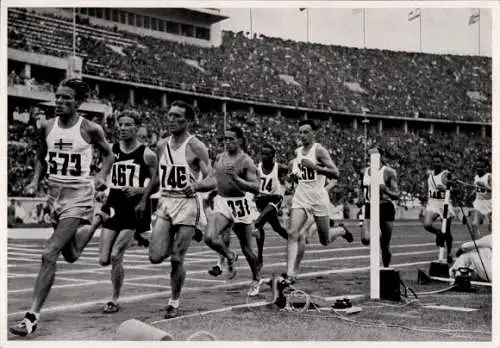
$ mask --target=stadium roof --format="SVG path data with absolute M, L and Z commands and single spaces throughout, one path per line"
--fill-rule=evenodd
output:
M 173 16 L 176 18 L 189 20 L 196 19 L 211 24 L 219 22 L 230 17 L 220 14 L 220 10 L 216 9 L 202 8 L 123 8 L 123 10 L 134 10 L 138 12 L 160 15 L 161 16 Z

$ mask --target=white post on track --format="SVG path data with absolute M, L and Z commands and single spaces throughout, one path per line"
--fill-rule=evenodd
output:
M 448 187 L 445 192 L 444 206 L 443 209 L 443 216 L 441 228 L 441 233 L 446 236 L 447 231 L 448 209 L 449 209 L 450 197 L 450 191 Z M 445 251 L 445 247 L 439 247 L 439 249 L 438 260 L 446 262 Z
M 369 151 L 370 155 L 370 299 L 380 299 L 380 242 L 379 238 L 380 218 L 379 204 L 380 200 L 380 181 L 378 173 L 380 168 L 380 154 L 377 149 L 372 149 Z

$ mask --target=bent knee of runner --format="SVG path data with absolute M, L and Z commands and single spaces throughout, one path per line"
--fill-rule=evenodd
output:
M 108 255 L 104 256 L 100 255 L 102 256 L 99 256 L 99 262 L 100 266 L 106 266 L 110 265 L 110 257 Z
M 110 261 L 112 265 L 114 265 L 122 263 L 123 259 L 123 253 L 122 251 L 118 251 L 116 252 L 112 252 L 110 257 Z
M 296 228 L 292 227 L 287 232 L 287 239 L 290 240 L 298 240 L 300 235 L 300 230 Z
M 158 264 L 162 262 L 167 258 L 167 257 L 166 253 L 161 253 L 155 252 L 150 250 L 149 257 L 150 263 L 154 264 Z
M 433 224 L 434 220 L 429 217 L 424 217 L 424 220 L 423 225 L 424 229 L 430 232 L 434 233 L 434 229 Z
M 170 259 L 172 268 L 178 267 L 182 265 L 184 261 L 185 256 L 179 253 L 175 253 L 173 254 L 172 254 Z
M 42 258 L 42 262 L 56 264 L 60 251 L 53 249 L 47 248 L 49 249 L 44 250 L 41 257 Z
M 75 263 L 78 260 L 80 255 L 72 252 L 67 252 L 69 253 L 63 253 L 64 260 L 68 263 L 73 264 L 71 263 Z
M 319 238 L 318 238 L 321 245 L 323 246 L 327 246 L 330 242 L 330 240 L 329 235 L 319 234 Z

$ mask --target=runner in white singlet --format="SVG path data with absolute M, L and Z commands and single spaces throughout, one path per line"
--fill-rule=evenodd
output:
M 10 327 L 10 333 L 21 336 L 28 336 L 36 330 L 41 310 L 54 282 L 56 270 L 56 264 L 60 253 L 69 264 L 76 261 L 94 233 L 89 224 L 93 218 L 95 190 L 100 191 L 104 190 L 113 161 L 113 156 L 110 146 L 106 143 L 103 129 L 98 125 L 79 116 L 77 111 L 88 95 L 90 89 L 82 80 L 71 78 L 62 82 L 55 95 L 55 117 L 42 124 L 40 130 L 40 139 L 33 181 L 25 188 L 26 194 L 31 195 L 36 193 L 39 184 L 48 170 L 48 202 L 55 231 L 46 242 L 42 255 L 42 262 L 38 276 L 35 281 L 32 306 L 21 321 Z M 93 145 L 97 148 L 103 158 L 101 170 L 92 181 L 90 175 L 90 168 L 93 156 Z
M 186 273 L 184 266 L 185 256 L 193 238 L 199 233 L 205 229 L 207 222 L 201 200 L 198 196 L 196 185 L 201 178 L 206 177 L 211 170 L 208 149 L 198 138 L 189 133 L 189 128 L 194 121 L 195 116 L 192 106 L 182 101 L 174 101 L 171 105 L 168 112 L 169 129 L 172 135 L 157 142 L 156 151 L 159 165 L 152 178 L 136 210 L 140 218 L 144 214 L 154 187 L 159 184 L 159 199 L 157 208 L 152 218 L 153 223 L 149 254 L 150 261 L 154 264 L 162 263 L 169 256 L 172 270 L 170 274 L 171 292 L 171 297 L 166 308 L 165 319 L 172 318 L 178 316 L 179 300 Z

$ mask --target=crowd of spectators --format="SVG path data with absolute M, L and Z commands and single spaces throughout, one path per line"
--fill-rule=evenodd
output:
M 364 150 L 377 145 L 389 150 L 390 156 L 390 164 L 398 171 L 398 179 L 403 195 L 410 199 L 416 198 L 424 202 L 426 198 L 425 176 L 434 154 L 442 155 L 447 167 L 465 182 L 473 182 L 475 165 L 481 158 L 492 158 L 491 137 L 482 138 L 471 134 L 464 133 L 457 135 L 451 132 L 442 132 L 435 130 L 433 134 L 429 134 L 428 129 L 405 134 L 403 130 L 391 128 L 379 133 L 375 127 L 369 128 L 366 139 L 362 128 L 357 130 L 334 122 L 318 122 L 320 128 L 317 133 L 317 140 L 325 146 L 340 169 L 341 175 L 338 185 L 333 194 L 336 202 L 353 204 L 358 200 L 360 177 L 362 170 L 367 163 L 367 155 Z M 247 111 L 228 111 L 226 118 L 227 125 L 237 125 L 245 131 L 247 142 L 247 151 L 258 162 L 260 146 L 263 142 L 272 142 L 276 147 L 279 161 L 286 164 L 293 156 L 293 152 L 297 145 L 297 126 L 298 120 L 290 117 L 251 114 Z M 39 116 L 32 116 L 28 125 L 15 120 L 9 124 L 9 196 L 23 196 L 22 189 L 31 179 L 33 172 L 36 143 L 34 135 Z M 198 115 L 193 131 L 208 147 L 211 158 L 223 150 L 222 133 L 224 126 L 224 116 L 220 111 L 210 110 L 202 110 Z M 153 148 L 159 138 L 167 135 L 167 121 L 164 116 L 165 110 L 141 104 L 135 107 L 143 116 L 141 138 Z M 109 141 L 115 140 L 115 124 L 113 116 L 101 122 L 105 130 Z M 467 192 L 463 191 L 454 199 L 461 204 L 471 205 L 471 201 L 465 201 Z M 131 106 L 116 104 L 115 115 L 120 110 Z M 39 193 L 42 197 L 45 193 L 43 188 Z
M 186 89 L 213 94 L 228 95 L 249 100 L 262 100 L 278 104 L 302 105 L 321 109 L 443 119 L 491 122 L 491 58 L 395 52 L 322 45 L 266 37 L 248 38 L 244 33 L 224 32 L 222 46 L 206 48 L 141 36 L 91 24 L 87 19 L 78 18 L 77 54 L 84 58 L 84 72 L 118 79 Z M 336 201 L 343 203 L 354 203 L 358 195 L 360 173 L 366 162 L 365 146 L 380 145 L 391 150 L 391 164 L 398 172 L 400 185 L 406 197 L 425 199 L 425 173 L 435 152 L 444 155 L 447 166 L 466 182 L 472 182 L 476 162 L 482 157 L 491 158 L 491 138 L 480 138 L 473 135 L 435 132 L 431 134 L 424 130 L 405 134 L 402 129 L 387 129 L 381 134 L 371 127 L 366 138 L 362 129 L 356 130 L 334 122 L 326 122 L 321 125 L 317 138 L 328 150 L 341 170 L 341 178 L 334 194 Z M 35 15 L 21 9 L 9 9 L 9 47 L 63 57 L 72 51 L 71 24 L 65 17 Z M 35 131 L 42 118 L 40 110 L 15 109 L 9 119 L 8 171 L 8 196 L 20 196 L 33 173 L 36 142 Z M 249 154 L 258 160 L 259 147 L 265 140 L 275 144 L 281 162 L 289 161 L 297 144 L 295 133 L 298 120 L 290 117 L 253 114 L 243 110 L 227 112 L 227 124 L 239 125 L 247 134 Z M 201 110 L 194 131 L 207 145 L 212 159 L 222 148 L 221 137 L 225 119 L 219 110 Z M 167 133 L 165 110 L 153 104 L 142 103 L 136 106 L 144 117 L 140 135 L 150 146 Z M 11 71 L 9 85 L 44 86 L 49 91 L 55 90 L 53 85 L 25 78 L 22 72 Z M 109 141 L 115 140 L 114 117 L 101 121 Z M 126 106 L 113 99 L 115 113 Z M 98 90 L 92 90 L 92 98 L 102 98 Z M 466 204 L 464 192 L 455 199 Z M 45 195 L 44 185 L 38 195 Z
M 221 47 L 205 48 L 122 31 L 109 27 L 99 27 L 81 18 L 77 30 L 77 54 L 84 57 L 84 73 L 117 79 L 193 90 L 212 94 L 225 95 L 252 100 L 260 100 L 278 104 L 299 105 L 322 109 L 349 112 L 362 112 L 400 116 L 491 122 L 491 89 L 492 73 L 491 58 L 475 56 L 462 56 L 396 52 L 385 50 L 363 49 L 299 42 L 263 36 L 249 38 L 242 32 L 224 32 Z M 9 9 L 9 47 L 65 57 L 73 48 L 71 18 L 56 17 L 52 14 L 36 15 L 20 9 Z

